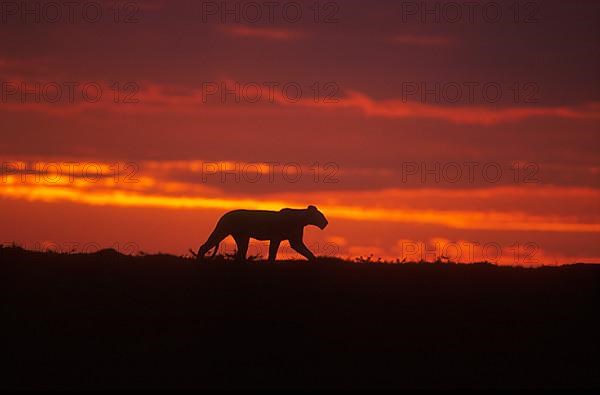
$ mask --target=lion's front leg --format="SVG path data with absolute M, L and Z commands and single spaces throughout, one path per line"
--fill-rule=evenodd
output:
M 308 248 L 304 243 L 302 239 L 301 238 L 299 239 L 292 239 L 290 240 L 290 244 L 292 248 L 303 256 L 310 261 L 315 261 L 316 257 L 315 256 Z

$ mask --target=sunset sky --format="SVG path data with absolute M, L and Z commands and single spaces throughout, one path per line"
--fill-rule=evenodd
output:
M 28 248 L 87 249 L 114 247 L 130 254 L 140 251 L 185 254 L 203 244 L 219 217 L 228 210 L 318 206 L 331 223 L 324 231 L 309 226 L 305 232 L 306 244 L 318 255 L 418 260 L 446 256 L 460 262 L 484 260 L 526 266 L 580 262 L 600 262 L 600 116 L 599 73 L 600 3 L 590 1 L 484 2 L 410 1 L 333 1 L 282 2 L 271 8 L 268 2 L 147 1 L 116 4 L 112 1 L 80 2 L 70 10 L 38 2 L 0 1 L 0 78 L 2 82 L 0 102 L 0 244 L 18 243 Z M 248 253 L 267 255 L 264 246 L 256 242 Z M 279 257 L 296 257 L 285 244 Z M 234 251 L 234 242 L 229 239 L 223 250 Z

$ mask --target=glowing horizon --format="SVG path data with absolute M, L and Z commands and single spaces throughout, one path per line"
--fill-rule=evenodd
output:
M 28 245 L 82 241 L 103 244 L 134 242 L 140 249 L 180 254 L 199 245 L 222 213 L 238 208 L 278 210 L 285 207 L 318 206 L 331 221 L 325 232 L 307 229 L 306 236 L 313 244 L 335 244 L 335 256 L 353 257 L 372 253 L 392 260 L 406 256 L 398 244 L 406 240 L 428 247 L 437 240 L 499 246 L 508 251 L 514 246 L 535 245 L 536 259 L 525 262 L 506 254 L 497 262 L 524 266 L 600 260 L 600 164 L 598 160 L 600 105 L 597 86 L 598 61 L 594 40 L 596 3 L 569 6 L 545 2 L 536 15 L 516 10 L 514 2 L 499 2 L 504 13 L 498 22 L 476 12 L 472 20 L 449 20 L 447 15 L 412 15 L 400 3 L 376 2 L 367 7 L 355 1 L 340 3 L 338 11 L 301 1 L 299 21 L 278 12 L 254 22 L 246 16 L 208 12 L 200 5 L 155 1 L 140 6 L 136 15 L 114 15 L 107 1 L 103 21 L 94 24 L 85 19 L 56 22 L 17 13 L 2 14 L 1 32 L 13 39 L 0 56 L 0 214 L 5 220 L 0 229 L 0 242 L 19 242 Z

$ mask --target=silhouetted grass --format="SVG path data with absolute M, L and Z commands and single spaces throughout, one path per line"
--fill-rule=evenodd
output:
M 388 264 L 366 259 L 356 263 L 336 258 L 321 258 L 314 264 L 302 261 L 234 263 L 226 255 L 199 265 L 193 258 L 162 254 L 127 256 L 110 249 L 91 254 L 35 252 L 12 246 L 0 248 L 1 309 L 3 334 L 1 387 L 16 388 L 353 388 L 520 388 L 559 387 L 598 388 L 599 381 L 597 304 L 600 266 L 583 264 L 532 269 L 497 266 L 487 263 L 463 265 L 445 262 Z
M 259 255 L 249 255 L 244 263 L 236 261 L 235 252 L 222 254 L 218 254 L 214 257 L 206 257 L 198 262 L 195 256 L 195 252 L 191 249 L 188 255 L 175 255 L 163 253 L 149 254 L 141 251 L 133 255 L 124 254 L 112 248 L 104 249 L 93 252 L 61 251 L 50 250 L 44 251 L 34 251 L 25 249 L 18 245 L 0 245 L 0 256 L 8 257 L 13 256 L 43 257 L 72 256 L 76 257 L 95 256 L 107 257 L 121 261 L 125 260 L 138 261 L 151 261 L 164 260 L 165 262 L 176 263 L 217 264 L 267 264 L 266 259 Z M 278 259 L 275 264 L 288 264 L 293 263 L 314 265 L 315 264 L 337 264 L 390 265 L 452 265 L 513 267 L 518 269 L 529 268 L 520 266 L 508 265 L 498 265 L 492 262 L 486 261 L 465 263 L 452 261 L 444 257 L 439 257 L 434 261 L 421 260 L 417 261 L 409 261 L 402 259 L 387 260 L 373 255 L 369 255 L 348 259 L 331 256 L 318 256 L 315 262 L 309 262 L 302 258 L 298 259 Z M 583 263 L 561 265 L 564 267 Z M 538 267 L 545 267 L 543 264 Z M 548 265 L 554 267 L 558 265 Z

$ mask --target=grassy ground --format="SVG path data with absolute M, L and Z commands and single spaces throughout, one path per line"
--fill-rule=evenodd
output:
M 262 262 L 235 264 L 222 259 L 200 265 L 193 260 L 165 255 L 128 257 L 109 250 L 93 254 L 34 253 L 15 248 L 0 248 L 0 267 L 3 350 L 0 357 L 4 363 L 0 386 L 16 388 L 247 388 L 365 388 L 562 387 L 597 388 L 600 384 L 597 316 L 600 270 L 598 265 L 577 265 L 532 269 L 501 267 L 485 264 L 468 265 L 417 263 L 395 265 L 347 262 L 329 257 L 312 264 L 302 261 L 287 261 L 272 265 Z

